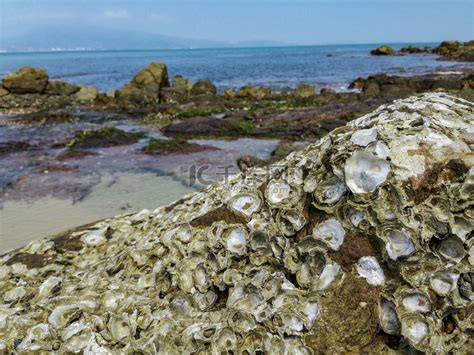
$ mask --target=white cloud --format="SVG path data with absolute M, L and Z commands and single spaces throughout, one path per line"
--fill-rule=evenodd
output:
M 109 19 L 126 19 L 130 17 L 129 13 L 125 10 L 107 10 L 106 12 L 105 10 L 104 16 Z

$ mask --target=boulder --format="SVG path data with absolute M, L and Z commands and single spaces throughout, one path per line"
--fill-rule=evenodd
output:
M 336 93 L 335 89 L 329 88 L 324 87 L 326 88 L 321 88 L 320 93 L 320 94 L 324 96 L 328 96 Z
M 5 87 L 0 86 L 0 97 L 1 97 L 5 96 L 9 94 L 9 91 L 4 88 Z
M 161 89 L 164 87 L 169 87 L 169 82 L 167 69 L 166 65 L 158 62 L 154 62 L 139 71 L 131 81 L 123 87 L 115 92 L 115 98 L 118 103 L 123 106 L 130 105 L 137 105 L 155 103 L 160 101 L 161 93 Z
M 3 79 L 2 84 L 4 88 L 13 94 L 22 94 L 35 93 L 40 94 L 44 92 L 48 84 L 49 79 L 47 71 L 44 69 L 39 68 L 35 68 L 28 66 L 26 66 L 18 70 L 10 73 L 6 75 Z
M 407 46 L 409 47 L 405 47 L 401 48 L 400 52 L 402 53 L 413 54 L 426 53 L 427 51 L 426 49 L 422 48 L 420 48 L 412 46 Z
M 172 91 L 182 94 L 185 94 L 189 92 L 193 87 L 193 83 L 184 77 L 180 75 L 176 75 L 173 80 L 171 88 Z
M 458 50 L 462 45 L 460 42 L 456 41 L 442 41 L 440 45 L 433 50 L 433 52 L 441 54 L 444 54 L 438 52 L 450 52 Z
M 361 90 L 364 86 L 366 81 L 366 79 L 362 78 L 358 78 L 352 82 L 349 86 L 348 88 L 351 89 Z
M 375 49 L 370 52 L 371 55 L 395 55 L 396 53 L 396 51 L 394 49 L 387 45 L 382 45 Z
M 236 92 L 235 97 L 239 98 L 256 99 L 262 99 L 270 95 L 271 93 L 271 88 L 267 87 L 252 86 L 248 85 L 249 86 L 244 86 L 241 88 Z
M 86 86 L 80 85 L 78 90 L 74 95 L 74 99 L 79 102 L 84 103 L 91 102 L 95 100 L 97 96 L 98 92 L 97 88 L 90 86 Z
M 299 84 L 296 88 L 295 87 L 294 94 L 296 97 L 303 98 L 307 98 L 312 97 L 316 95 L 315 89 L 316 89 L 314 85 L 308 84 Z
M 63 95 L 68 96 L 73 94 L 79 91 L 81 88 L 79 85 L 73 84 L 66 82 L 58 80 L 53 80 L 48 83 L 45 93 L 51 95 Z
M 9 316 L 3 324 L 1 345 L 6 353 L 50 352 L 53 344 L 56 352 L 113 353 L 127 352 L 148 353 L 157 349 L 164 354 L 201 353 L 295 354 L 344 353 L 390 354 L 395 353 L 443 353 L 466 354 L 472 352 L 472 230 L 473 148 L 468 134 L 474 131 L 474 104 L 468 101 L 442 94 L 430 93 L 394 102 L 351 122 L 319 141 L 266 168 L 254 168 L 214 183 L 164 207 L 113 217 L 36 241 L 0 257 L 1 310 Z
M 211 81 L 207 80 L 199 80 L 192 86 L 191 93 L 193 95 L 195 95 L 216 94 L 217 90 L 216 87 Z
M 233 89 L 232 88 L 228 88 L 224 91 L 223 96 L 227 99 L 233 99 L 235 96 L 236 95 Z
M 159 90 L 163 87 L 169 86 L 169 82 L 167 68 L 166 64 L 155 62 L 149 65 L 145 68 L 139 71 L 132 80 L 131 83 L 132 85 L 145 91 L 159 94 Z

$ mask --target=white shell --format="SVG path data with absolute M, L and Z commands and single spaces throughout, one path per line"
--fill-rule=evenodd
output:
M 378 286 L 384 284 L 385 279 L 383 271 L 378 262 L 376 258 L 371 256 L 360 257 L 356 267 L 358 272 L 361 277 L 365 278 L 370 285 Z
M 93 247 L 98 246 L 102 244 L 106 241 L 105 234 L 106 229 L 98 229 L 92 231 L 85 235 L 81 237 L 81 240 L 86 244 Z
M 428 297 L 421 293 L 417 292 L 413 292 L 403 297 L 402 302 L 403 305 L 406 310 L 413 313 L 413 312 L 428 313 L 431 309 L 431 303 Z
M 247 240 L 248 234 L 246 230 L 240 227 L 233 227 L 227 231 L 226 238 L 226 247 L 230 252 L 241 255 L 245 253 L 247 249 Z
M 427 337 L 429 333 L 429 326 L 421 317 L 413 316 L 411 317 L 407 317 L 402 319 L 401 324 L 401 329 L 402 335 L 408 339 L 415 344 L 419 343 Z
M 228 204 L 229 208 L 235 213 L 250 218 L 254 212 L 258 211 L 261 205 L 261 200 L 256 194 L 250 193 L 241 193 L 231 198 Z
M 377 129 L 375 128 L 372 128 L 368 129 L 363 129 L 359 130 L 352 134 L 350 141 L 351 142 L 356 145 L 365 147 L 366 146 L 377 139 Z
M 340 222 L 335 219 L 330 219 L 321 223 L 314 227 L 313 232 L 313 237 L 324 242 L 326 244 L 333 250 L 338 250 L 342 244 L 344 240 L 345 235 L 345 231 Z
M 337 263 L 330 263 L 326 265 L 325 266 L 316 284 L 316 289 L 319 290 L 324 290 L 330 286 L 331 284 L 335 279 L 341 268 Z
M 386 179 L 390 171 L 390 163 L 377 157 L 370 153 L 362 151 L 356 151 L 346 160 L 344 168 L 346 184 L 353 193 L 361 193 L 359 194 L 374 192 L 380 184 L 382 184 Z
M 395 230 L 392 230 L 388 236 L 388 241 L 386 244 L 386 249 L 389 256 L 392 260 L 396 260 L 401 257 L 405 257 L 409 256 L 414 253 L 416 249 L 411 239 L 403 232 Z
M 451 292 L 456 289 L 458 280 L 460 275 L 454 273 L 442 271 L 437 273 L 431 278 L 430 283 L 431 287 L 437 294 L 441 296 L 445 296 Z
M 62 278 L 60 277 L 51 276 L 45 280 L 39 287 L 39 296 L 40 298 L 44 298 L 48 297 L 55 288 L 62 282 Z

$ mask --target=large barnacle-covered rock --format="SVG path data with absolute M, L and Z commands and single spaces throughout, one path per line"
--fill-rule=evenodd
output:
M 256 168 L 190 195 L 167 207 L 109 219 L 56 237 L 39 240 L 0 258 L 0 351 L 24 352 L 43 351 L 98 353 L 233 353 L 306 354 L 325 352 L 379 352 L 398 351 L 440 353 L 467 353 L 473 349 L 473 293 L 474 161 L 474 104 L 439 93 L 414 97 L 385 106 L 338 129 L 303 151 L 295 152 L 268 169 Z

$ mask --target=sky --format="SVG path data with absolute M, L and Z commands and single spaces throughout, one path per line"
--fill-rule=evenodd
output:
M 108 29 L 133 30 L 185 38 L 232 42 L 266 40 L 302 45 L 315 44 L 417 42 L 436 42 L 448 39 L 466 40 L 474 38 L 474 0 L 278 0 L 135 0 L 131 1 L 117 0 L 0 0 L 0 39 L 53 26 L 65 31 L 72 27 L 96 27 Z

